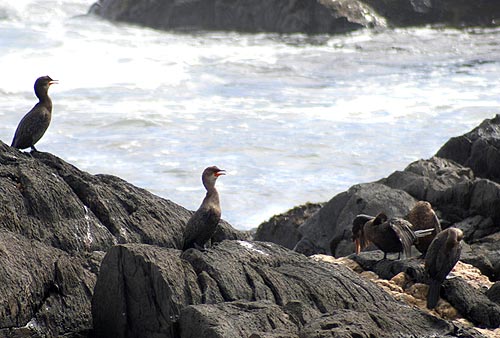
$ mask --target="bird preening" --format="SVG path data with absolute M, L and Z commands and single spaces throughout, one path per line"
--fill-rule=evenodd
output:
M 225 175 L 225 170 L 220 169 L 216 166 L 206 167 L 202 174 L 202 182 L 207 192 L 206 195 L 197 211 L 194 213 L 188 221 L 184 233 L 183 251 L 191 248 L 195 248 L 200 250 L 204 249 L 205 245 L 211 238 L 217 229 L 217 226 L 221 217 L 221 211 L 218 191 L 215 187 L 215 184 L 219 176 Z
M 37 151 L 35 144 L 39 141 L 46 131 L 50 124 L 52 111 L 52 102 L 48 94 L 49 87 L 53 84 L 59 83 L 48 76 L 42 76 L 35 81 L 34 88 L 35 94 L 39 100 L 39 101 L 22 119 L 18 125 L 11 146 L 20 149 L 31 148 L 33 151 Z
M 428 247 L 434 238 L 441 230 L 440 222 L 428 201 L 418 201 L 405 218 L 398 218 L 394 217 L 389 219 L 385 213 L 381 212 L 376 217 L 362 214 L 356 216 L 352 223 L 353 242 L 355 243 L 355 251 L 358 254 L 372 243 L 384 253 L 384 259 L 386 259 L 388 253 L 403 253 L 407 258 L 410 257 L 412 244 L 422 253 L 422 257 L 424 257 Z
M 357 215 L 352 222 L 352 231 L 356 255 L 372 243 L 384 253 L 383 259 L 387 259 L 387 253 L 403 253 L 406 258 L 410 257 L 411 248 L 413 244 L 422 254 L 421 258 L 425 258 L 424 264 L 425 278 L 429 288 L 427 299 L 427 307 L 432 310 L 438 303 L 441 285 L 460 258 L 461 248 L 461 242 L 464 233 L 459 229 L 451 227 L 441 231 L 440 222 L 430 204 L 424 201 L 419 201 L 405 218 L 388 218 L 384 213 L 380 213 L 375 217 L 363 214 Z
M 439 233 L 428 247 L 427 254 L 425 258 L 425 269 L 427 281 L 429 288 L 427 299 L 427 308 L 432 309 L 436 306 L 439 299 L 441 285 L 447 276 L 451 271 L 460 258 L 461 250 L 461 241 L 463 238 L 463 233 L 460 229 L 454 228 L 447 228 Z

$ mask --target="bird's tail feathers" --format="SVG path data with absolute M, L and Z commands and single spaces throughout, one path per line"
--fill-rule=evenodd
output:
M 433 280 L 429 280 L 429 288 L 427 298 L 427 307 L 428 309 L 432 309 L 436 306 L 439 299 L 441 283 L 437 281 Z

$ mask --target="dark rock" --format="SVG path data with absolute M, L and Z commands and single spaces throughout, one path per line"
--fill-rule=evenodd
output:
M 491 301 L 496 303 L 500 305 L 500 282 L 497 282 L 491 286 L 485 294 Z
M 247 301 L 237 301 L 208 305 L 202 304 L 189 306 L 183 309 L 180 318 L 180 337 L 185 338 L 198 338 L 202 332 L 204 337 L 209 338 L 238 337 L 256 337 L 268 338 L 272 337 L 276 338 L 281 337 L 297 337 L 298 329 L 296 325 L 290 321 L 289 316 L 276 304 L 266 301 L 249 302 Z
M 248 32 L 268 32 L 291 33 L 299 32 L 312 34 L 323 33 L 340 33 L 354 30 L 363 27 L 385 26 L 385 21 L 379 18 L 371 8 L 361 2 L 349 0 L 342 0 L 333 2 L 321 0 L 293 0 L 289 1 L 273 0 L 257 0 L 249 2 L 245 0 L 206 0 L 176 1 L 170 0 L 154 2 L 143 0 L 139 1 L 119 0 L 101 0 L 98 4 L 91 7 L 91 12 L 98 15 L 111 20 L 128 22 L 160 29 L 191 30 L 224 30 Z
M 454 307 L 466 318 L 476 325 L 488 328 L 498 328 L 500 325 L 500 305 L 497 304 L 489 300 L 483 293 L 471 286 L 461 278 L 454 278 L 445 281 L 443 284 L 442 291 L 443 295 L 448 301 Z
M 493 26 L 498 24 L 498 19 L 500 16 L 500 4 L 494 0 L 471 1 L 467 0 L 363 0 L 360 1 L 369 5 L 382 16 L 387 19 L 387 22 L 395 26 L 411 26 L 435 24 L 442 24 L 459 27 L 466 25 L 471 26 Z
M 333 198 L 303 224 L 298 228 L 303 237 L 297 244 L 298 248 L 304 241 L 310 241 L 325 252 L 331 252 L 335 256 L 344 256 L 354 252 L 354 246 L 352 243 L 352 220 L 359 214 L 375 215 L 383 211 L 389 216 L 402 216 L 407 214 L 415 202 L 415 199 L 402 190 L 391 189 L 384 185 L 376 183 L 369 183 L 352 186 L 347 192 L 340 193 Z M 312 245 L 304 245 L 304 247 L 310 248 Z M 316 253 L 322 253 L 318 249 Z M 333 242 L 332 248 L 330 247 Z
M 185 223 L 193 212 L 110 175 L 93 175 L 83 172 L 53 155 L 41 152 L 23 153 L 0 142 L 0 256 L 4 247 L 9 256 L 0 257 L 0 280 L 4 292 L 0 309 L 0 335 L 29 336 L 35 333 L 41 336 L 74 335 L 84 334 L 92 329 L 91 302 L 95 282 L 105 251 L 117 243 L 130 242 L 144 242 L 176 248 L 181 244 Z M 247 238 L 246 234 L 235 230 L 226 222 L 222 222 L 217 239 L 234 238 Z
M 405 191 L 418 200 L 424 200 L 430 202 L 432 206 L 443 214 L 443 216 L 453 222 L 457 222 L 471 215 L 471 197 L 475 180 L 472 171 L 452 161 L 436 157 L 426 160 L 422 160 L 416 161 L 407 166 L 404 171 L 397 171 L 379 182 L 395 189 L 400 189 Z
M 476 241 L 470 245 L 471 251 L 471 255 L 463 257 L 461 260 L 465 262 L 473 265 L 479 268 L 483 274 L 487 275 L 492 281 L 496 281 L 500 280 L 500 255 L 498 254 L 500 251 L 500 232 L 496 232 L 496 233 L 488 236 Z
M 476 176 L 489 179 L 500 184 L 500 170 L 497 169 L 500 167 L 500 115 L 496 115 L 494 118 L 483 121 L 480 125 L 464 135 L 452 138 L 437 152 L 436 156 L 453 160 L 462 165 L 471 168 Z M 500 8 L 500 3 L 496 5 Z
M 498 229 L 495 227 L 491 218 L 486 218 L 480 215 L 474 215 L 476 216 L 469 217 L 465 219 L 460 222 L 453 224 L 453 226 L 462 230 L 464 234 L 464 241 L 469 242 L 480 239 L 489 235 L 496 232 Z
M 181 309 L 188 304 L 197 304 L 201 303 L 202 294 L 197 281 L 197 276 L 189 263 L 179 258 L 180 251 L 141 244 L 130 244 L 123 246 L 116 246 L 109 250 L 102 263 L 100 272 L 95 288 L 92 303 L 92 313 L 96 337 L 174 337 L 176 329 L 174 325 L 180 314 Z
M 298 231 L 298 227 L 302 224 L 322 207 L 324 204 L 316 203 L 306 203 L 306 204 L 292 209 L 282 214 L 276 215 L 267 221 L 259 225 L 255 234 L 254 239 L 257 241 L 269 241 L 283 246 L 289 249 L 293 249 L 301 237 L 300 233 Z
M 351 311 L 351 320 L 358 321 L 358 314 L 372 311 L 375 303 L 379 312 L 395 317 L 394 308 L 408 321 L 403 328 L 396 324 L 380 323 L 380 330 L 390 329 L 401 334 L 413 326 L 436 335 L 446 335 L 453 329 L 448 322 L 424 314 L 419 310 L 401 305 L 376 285 L 361 278 L 357 274 L 342 266 L 318 262 L 274 244 L 261 242 L 225 241 L 203 252 L 191 249 L 182 253 L 173 249 L 137 244 L 120 245 L 111 249 L 103 261 L 93 300 L 95 332 L 97 337 L 196 337 L 202 333 L 206 337 L 249 336 L 260 337 L 283 337 L 301 335 L 301 331 L 322 314 L 333 313 L 342 309 Z
M 341 33 L 365 27 L 408 26 L 436 24 L 455 26 L 471 25 L 490 26 L 497 25 L 500 17 L 500 4 L 493 0 L 470 1 L 462 0 L 341 0 L 334 1 L 320 0 L 291 0 L 287 1 L 273 0 L 248 1 L 240 0 L 226 1 L 222 0 L 162 1 L 158 2 L 121 0 L 101 0 L 90 8 L 89 12 L 111 20 L 134 23 L 160 29 L 193 30 L 224 30 L 250 32 L 269 32 L 290 33 L 299 32 L 312 34 L 323 33 Z
M 363 252 L 358 255 L 353 254 L 347 257 L 357 262 L 365 271 L 373 271 L 380 277 L 384 279 L 390 280 L 396 275 L 402 272 L 406 273 L 414 282 L 425 283 L 426 280 L 423 265 L 423 260 L 418 258 L 414 258 L 402 260 L 382 259 L 383 253 L 380 251 L 373 251 L 371 252 Z
M 354 337 L 361 338 L 384 337 L 420 337 L 423 332 L 428 337 L 437 335 L 441 337 L 445 336 L 447 332 L 453 332 L 453 325 L 423 312 L 419 312 L 411 313 L 407 311 L 407 306 L 400 303 L 389 303 L 392 308 L 392 313 L 381 310 L 379 306 L 384 304 L 378 303 L 368 305 L 366 310 L 359 311 L 355 311 L 348 309 L 339 309 L 318 318 L 308 323 L 300 333 L 300 338 L 319 337 L 317 338 L 338 337 Z
M 75 333 L 93 328 L 90 313 L 90 302 L 96 278 L 92 272 L 82 268 L 85 264 L 83 257 L 72 257 L 64 251 L 47 246 L 40 242 L 28 240 L 17 234 L 4 230 L 0 230 L 0 328 L 0 336 L 14 336 L 24 334 L 28 335 L 56 336 L 68 333 Z

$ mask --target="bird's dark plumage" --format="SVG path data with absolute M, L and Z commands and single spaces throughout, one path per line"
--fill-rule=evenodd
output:
M 215 166 L 212 166 L 205 169 L 202 175 L 202 181 L 207 191 L 206 195 L 199 208 L 192 216 L 189 220 L 185 228 L 183 250 L 195 247 L 196 248 L 203 248 L 206 243 L 208 242 L 215 232 L 221 217 L 221 212 L 218 192 L 215 187 L 215 183 L 218 177 L 225 174 L 224 171 Z
M 37 79 L 34 86 L 35 93 L 39 101 L 21 120 L 16 130 L 11 146 L 20 149 L 31 148 L 36 151 L 35 145 L 42 137 L 50 124 L 52 109 L 52 102 L 48 94 L 48 90 L 51 85 L 58 82 L 48 76 L 44 76 Z
M 364 248 L 360 244 L 365 242 L 365 246 L 371 242 L 384 252 L 384 260 L 386 257 L 387 253 L 403 253 L 406 257 L 410 257 L 411 247 L 415 240 L 415 234 L 412 232 L 410 223 L 400 218 L 393 218 L 389 219 L 384 213 L 379 213 L 376 217 L 365 222 L 361 231 L 355 231 L 353 226 L 353 238 L 356 243 L 356 249 L 357 253 Z M 355 237 L 357 233 L 361 237 Z M 362 222 L 362 218 L 359 218 L 360 222 Z
M 427 308 L 431 309 L 435 307 L 439 299 L 440 289 L 441 285 L 460 258 L 461 250 L 461 241 L 463 238 L 463 233 L 460 229 L 454 228 L 449 228 L 440 232 L 434 239 L 428 248 L 425 260 L 425 271 L 427 276 L 429 288 L 427 299 Z
M 416 231 L 430 229 L 435 229 L 430 235 L 423 237 L 418 237 L 415 243 L 415 247 L 425 256 L 429 246 L 432 241 L 441 231 L 441 227 L 440 222 L 435 213 L 430 203 L 425 201 L 418 201 L 415 205 L 410 211 L 406 217 L 406 218 L 412 225 L 412 230 Z

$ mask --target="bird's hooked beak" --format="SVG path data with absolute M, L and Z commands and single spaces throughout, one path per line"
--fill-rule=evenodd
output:
M 218 177 L 222 175 L 226 175 L 226 174 L 225 170 L 221 170 L 223 169 L 220 170 L 214 174 L 217 178 Z
M 355 250 L 356 254 L 359 254 L 361 251 L 361 245 L 360 240 L 361 239 L 357 238 L 353 241 L 355 242 Z
M 52 80 L 50 81 L 49 82 L 49 86 L 54 84 L 58 84 L 60 82 L 57 80 Z

